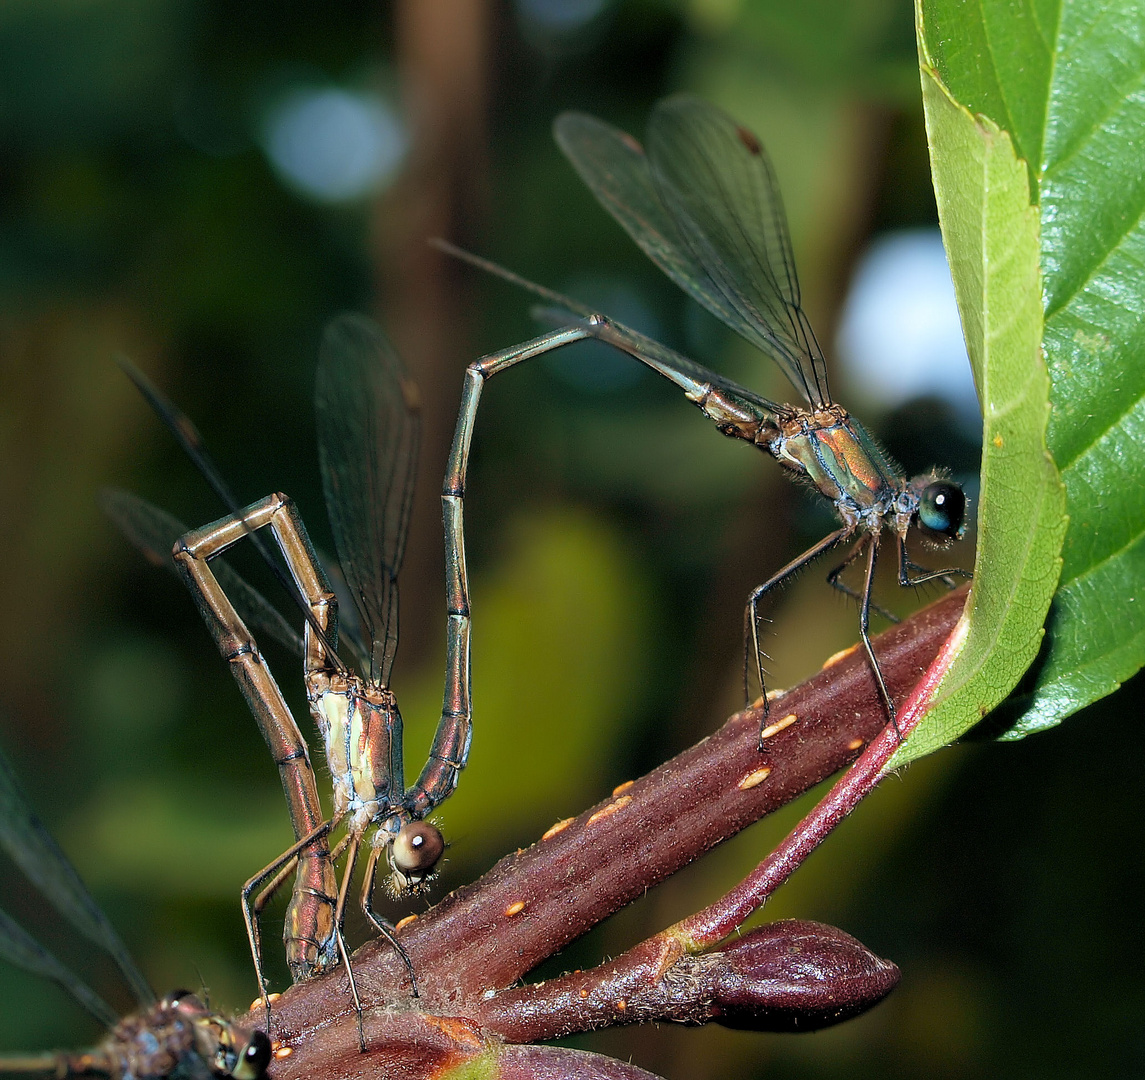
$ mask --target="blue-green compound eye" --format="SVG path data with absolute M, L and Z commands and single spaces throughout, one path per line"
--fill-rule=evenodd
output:
M 935 481 L 925 488 L 920 499 L 918 513 L 920 522 L 927 531 L 945 538 L 956 539 L 963 527 L 966 505 L 965 496 L 960 486 L 950 481 Z

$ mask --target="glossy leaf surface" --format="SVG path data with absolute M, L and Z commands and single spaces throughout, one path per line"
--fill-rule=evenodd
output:
M 1002 701 L 1034 659 L 1042 637 L 1042 628 L 1060 571 L 1059 553 L 1065 528 L 1063 491 L 1045 444 L 1049 382 L 1040 351 L 1042 328 L 1039 282 L 1037 210 L 1031 204 L 1026 170 L 1008 134 L 990 122 L 973 116 L 948 94 L 929 64 L 922 41 L 923 91 L 936 193 L 968 349 L 984 414 L 981 504 L 974 585 L 960 631 L 964 638 L 935 694 L 936 703 L 892 762 L 892 767 L 921 756 L 959 737 Z
M 1145 182 L 1140 153 L 1145 127 L 1140 90 L 1145 73 L 1145 44 L 1138 7 L 1091 2 L 1041 2 L 1030 8 L 994 3 L 959 4 L 944 0 L 929 0 L 921 6 L 926 41 L 940 78 L 960 104 L 1010 131 L 1017 153 L 1025 158 L 1041 225 L 1040 260 L 1045 327 L 1043 345 L 1050 376 L 1052 411 L 1046 440 L 1066 487 L 1069 522 L 1060 583 L 1047 624 L 1047 645 L 1005 737 L 1016 738 L 1051 725 L 1110 692 L 1145 663 L 1145 617 L 1140 600 L 1145 573 L 1145 487 L 1138 459 L 1145 423 L 1145 334 L 1142 321 L 1145 292 Z

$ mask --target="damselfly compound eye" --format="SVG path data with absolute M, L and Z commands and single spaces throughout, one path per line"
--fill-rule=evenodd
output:
M 261 1029 L 251 1032 L 249 1040 L 241 1052 L 237 1063 L 231 1074 L 234 1080 L 259 1080 L 265 1073 L 272 1055 L 271 1043 L 267 1035 Z
M 960 486 L 950 481 L 935 481 L 928 485 L 921 494 L 918 510 L 920 523 L 929 532 L 943 539 L 955 539 L 962 533 L 966 508 L 966 498 Z
M 439 830 L 431 824 L 423 821 L 408 824 L 402 827 L 393 843 L 390 857 L 393 869 L 416 884 L 432 871 L 444 851 L 444 840 Z

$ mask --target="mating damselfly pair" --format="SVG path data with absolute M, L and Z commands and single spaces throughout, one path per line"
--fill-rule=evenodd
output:
M 859 632 L 890 724 L 896 717 L 868 633 L 875 568 L 884 529 L 896 539 L 900 584 L 906 586 L 965 573 L 956 568 L 925 572 L 908 555 L 907 536 L 913 525 L 940 547 L 962 535 L 966 501 L 958 485 L 936 473 L 908 480 L 829 392 L 824 358 L 803 308 L 783 209 L 770 164 L 757 138 L 713 105 L 682 95 L 662 102 L 651 117 L 646 145 L 584 114 L 564 114 L 556 123 L 557 141 L 599 200 L 658 266 L 689 295 L 776 362 L 796 388 L 801 404 L 782 404 L 762 397 L 596 311 L 461 252 L 461 257 L 520 283 L 566 316 L 558 329 L 469 365 L 442 494 L 446 553 L 447 660 L 442 714 L 428 761 L 414 785 L 404 786 L 401 715 L 388 684 L 397 641 L 397 576 L 406 542 L 417 450 L 419 401 L 412 382 L 380 330 L 358 316 L 342 316 L 328 327 L 319 362 L 316 394 L 319 452 L 327 509 L 350 602 L 340 629 L 333 571 L 316 555 L 293 503 L 278 493 L 244 506 L 230 492 L 189 421 L 137 373 L 132 376 L 221 496 L 227 515 L 204 529 L 188 530 L 167 513 L 124 493 L 110 493 L 104 505 L 138 547 L 182 575 L 264 734 L 282 778 L 297 842 L 247 882 L 241 894 L 260 991 L 266 996 L 258 916 L 272 893 L 295 875 L 284 936 L 292 977 L 301 979 L 342 964 L 360 1017 L 361 1008 L 342 926 L 359 850 L 368 846 L 361 904 L 370 922 L 405 958 L 413 994 L 418 978 L 393 929 L 374 913 L 371 902 L 379 860 L 388 857 L 394 891 L 408 895 L 424 885 L 443 851 L 442 834 L 425 819 L 454 788 L 467 758 L 470 734 L 469 609 L 463 517 L 466 473 L 480 396 L 487 377 L 575 341 L 593 337 L 626 352 L 673 382 L 726 434 L 764 450 L 835 506 L 840 526 L 754 589 L 745 610 L 745 684 L 749 666 L 764 689 L 759 606 L 762 598 L 818 556 L 851 543 L 827 581 L 860 602 Z M 322 736 L 334 788 L 334 815 L 324 816 L 309 751 L 251 631 L 269 634 L 302 656 L 309 707 Z M 249 537 L 276 567 L 277 558 L 259 534 L 268 527 L 287 569 L 279 574 L 307 619 L 301 636 L 225 563 L 208 561 Z M 843 570 L 861 560 L 866 574 L 858 590 L 841 581 Z M 362 665 L 358 676 L 338 653 L 340 638 Z M 331 848 L 329 834 L 344 823 L 346 835 Z M 333 864 L 345 851 L 347 862 L 339 882 Z
M 375 926 L 389 933 L 368 907 L 379 850 L 388 847 L 399 889 L 412 883 L 398 863 L 402 830 L 421 820 L 453 789 L 469 746 L 469 598 L 463 520 L 466 469 L 484 380 L 530 358 L 586 338 L 599 339 L 631 355 L 674 382 L 726 434 L 764 450 L 833 504 L 841 525 L 752 591 L 745 613 L 745 662 L 764 686 L 759 604 L 764 596 L 818 556 L 850 541 L 851 547 L 827 580 L 860 602 L 860 633 L 890 723 L 895 713 L 868 636 L 876 560 L 884 528 L 896 540 L 900 585 L 909 586 L 966 573 L 958 567 L 926 572 L 908 556 L 907 535 L 913 525 L 939 547 L 962 535 L 966 500 L 959 485 L 935 473 L 908 480 L 828 391 L 826 363 L 803 308 L 786 222 L 773 171 L 758 139 L 716 107 L 686 95 L 662 101 L 650 119 L 646 149 L 630 136 L 584 114 L 565 114 L 556 121 L 556 140 L 600 201 L 672 281 L 780 365 L 803 401 L 797 406 L 770 401 L 592 309 L 443 244 L 462 257 L 521 284 L 570 316 L 566 326 L 469 365 L 442 494 L 445 523 L 448 652 L 443 711 L 429 761 L 417 783 L 406 791 L 401 782 L 400 715 L 387 688 L 396 640 L 396 577 L 406 538 L 416 450 L 416 390 L 382 333 L 358 316 L 343 316 L 328 328 L 319 361 L 316 406 L 323 485 L 341 567 L 363 629 L 342 633 L 371 673 L 360 681 L 338 657 L 334 593 L 290 502 L 277 495 L 241 510 L 185 417 L 149 386 L 144 391 L 222 497 L 230 515 L 179 542 L 176 559 L 285 772 L 298 843 L 244 889 L 244 904 L 255 884 L 281 885 L 297 855 L 321 868 L 322 886 L 300 874 L 285 936 L 295 978 L 348 960 L 340 929 L 353 862 L 367 820 L 376 825 L 362 901 Z M 336 785 L 334 819 L 322 821 L 303 741 L 244 622 L 284 639 L 304 654 L 308 694 Z M 213 576 L 206 560 L 267 525 L 271 528 L 308 621 L 303 642 L 282 630 L 272 608 L 223 564 Z M 175 520 L 130 496 L 116 495 L 107 505 L 127 533 L 158 557 L 183 530 Z M 351 859 L 335 896 L 324 835 L 345 817 Z M 356 773 L 345 736 L 356 729 L 369 767 Z M 866 574 L 856 591 L 840 580 L 843 570 L 861 559 Z M 266 899 L 263 892 L 247 919 L 259 971 L 257 915 Z M 423 823 L 428 851 L 440 854 L 440 833 Z

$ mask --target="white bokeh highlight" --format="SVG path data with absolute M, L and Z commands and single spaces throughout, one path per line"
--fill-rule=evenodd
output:
M 396 173 L 409 143 L 404 129 L 393 109 L 378 95 L 332 87 L 297 88 L 283 96 L 269 112 L 263 125 L 262 141 L 269 160 L 281 179 L 298 192 L 319 202 L 340 203 L 361 199 L 380 189 Z
M 893 232 L 877 238 L 859 261 L 843 309 L 837 339 L 838 356 L 850 387 L 872 404 L 888 410 L 925 395 L 941 398 L 969 425 L 979 425 L 978 403 L 961 329 L 953 285 L 938 228 Z

